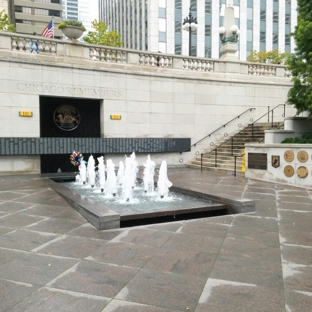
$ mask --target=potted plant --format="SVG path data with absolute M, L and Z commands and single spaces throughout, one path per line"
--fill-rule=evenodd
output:
M 62 29 L 61 30 L 66 37 L 70 39 L 76 39 L 80 38 L 85 30 L 86 30 L 82 23 L 83 22 L 72 20 L 64 20 L 62 23 L 58 24 L 58 29 Z

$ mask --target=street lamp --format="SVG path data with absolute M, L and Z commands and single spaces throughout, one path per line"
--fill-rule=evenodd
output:
M 191 10 L 191 6 L 189 10 L 189 16 L 185 18 L 184 17 L 183 26 L 183 30 L 189 31 L 189 56 L 191 56 L 191 35 L 192 31 L 196 31 L 198 27 L 197 19 L 192 17 Z

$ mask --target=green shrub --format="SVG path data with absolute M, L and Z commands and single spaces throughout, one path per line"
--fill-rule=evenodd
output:
M 312 144 L 312 133 L 307 133 L 305 134 L 304 134 L 300 137 L 288 138 L 284 139 L 281 143 L 296 144 Z
M 61 29 L 67 26 L 74 26 L 79 27 L 83 30 L 85 31 L 86 30 L 82 23 L 82 22 L 74 20 L 64 20 L 62 23 L 58 24 L 58 29 Z

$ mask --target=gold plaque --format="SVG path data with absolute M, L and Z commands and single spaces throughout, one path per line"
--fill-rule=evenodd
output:
M 302 166 L 301 166 L 297 169 L 297 173 L 298 177 L 302 178 L 303 179 L 307 177 L 308 175 L 308 169 L 306 167 Z
M 54 115 L 54 121 L 58 128 L 65 131 L 71 131 L 77 128 L 79 124 L 81 119 L 79 111 L 73 106 L 71 105 L 62 105 L 55 110 Z
M 299 162 L 304 163 L 308 160 L 308 154 L 307 152 L 302 150 L 303 151 L 299 151 L 297 155 L 297 158 Z
M 294 174 L 294 168 L 290 165 L 286 165 L 288 166 L 285 166 L 284 170 L 284 174 L 288 177 L 292 177 Z
M 294 159 L 294 154 L 292 150 L 287 150 L 286 152 L 285 150 L 284 157 L 285 161 L 288 162 L 292 162 Z

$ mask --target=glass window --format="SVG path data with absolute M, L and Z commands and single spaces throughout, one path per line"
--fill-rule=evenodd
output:
M 241 5 L 240 4 L 240 0 L 234 0 L 233 4 L 237 6 Z
M 273 12 L 277 12 L 279 8 L 278 7 L 278 3 L 274 2 L 273 5 Z
M 285 24 L 288 25 L 289 25 L 291 20 L 290 19 L 290 13 L 286 13 L 285 16 Z
M 177 20 L 179 21 L 175 21 L 175 32 L 177 33 L 181 33 L 181 21 Z
M 205 25 L 205 36 L 211 36 L 211 25 Z
M 207 58 L 211 58 L 211 48 L 209 47 L 205 47 L 205 57 Z
M 290 45 L 285 45 L 285 52 L 290 52 Z
M 249 29 L 247 29 L 247 41 L 252 41 L 253 39 L 253 31 Z
M 49 16 L 61 17 L 60 16 L 61 12 L 59 11 L 53 10 L 49 10 Z
M 291 30 L 291 28 L 290 24 L 286 25 L 285 26 L 285 32 L 286 34 L 290 34 Z
M 211 24 L 211 14 L 205 14 L 205 24 Z
M 260 5 L 260 9 L 262 10 L 266 10 L 266 0 L 261 0 Z
M 197 36 L 196 35 L 192 35 L 191 38 L 191 44 L 195 46 L 196 44 L 197 46 Z
M 265 42 L 266 36 L 266 32 L 264 31 L 260 31 L 260 42 Z
M 278 19 L 279 15 L 278 17 L 278 12 L 273 12 L 273 23 L 278 23 Z
M 266 31 L 266 23 L 262 21 L 260 23 L 260 31 Z
M 253 46 L 252 42 L 247 41 L 247 49 L 248 51 L 252 51 Z
M 261 10 L 260 13 L 260 20 L 262 21 L 266 21 L 266 10 Z
M 191 46 L 191 56 L 197 56 L 197 46 Z
M 181 46 L 182 40 L 182 35 L 180 34 L 175 34 L 175 44 L 180 44 Z
M 219 21 L 219 25 L 222 26 L 223 26 L 224 17 L 222 16 L 220 16 Z
M 207 37 L 206 35 L 205 40 L 205 46 L 207 47 L 211 47 L 211 37 Z
M 159 32 L 159 42 L 166 42 L 166 32 Z
M 175 0 L 175 9 L 177 9 L 181 10 L 182 8 L 181 0 Z
M 247 20 L 247 29 L 253 29 L 253 21 L 251 20 Z
M 159 8 L 159 18 L 166 18 L 166 8 Z
M 290 45 L 290 35 L 285 35 L 285 45 Z
M 253 18 L 253 9 L 251 8 L 247 8 L 247 20 L 252 20 Z
M 273 44 L 276 43 L 278 43 L 278 33 L 273 33 Z
M 247 0 L 247 7 L 252 8 L 253 8 L 253 0 Z
M 260 42 L 260 51 L 266 51 L 266 46 L 265 42 Z
M 175 20 L 182 20 L 182 15 L 181 10 L 175 10 Z
M 176 44 L 175 47 L 175 54 L 180 55 L 181 55 L 181 45 L 180 44 Z
M 205 5 L 205 13 L 207 14 L 211 14 L 211 0 L 206 0 Z
M 278 32 L 278 23 L 273 23 L 273 32 L 279 33 Z

